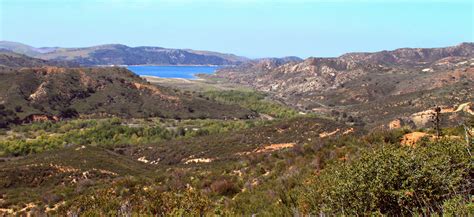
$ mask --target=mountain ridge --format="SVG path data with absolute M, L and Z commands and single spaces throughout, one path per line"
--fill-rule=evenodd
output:
M 105 65 L 196 65 L 233 65 L 241 63 L 249 59 L 232 54 L 221 53 L 212 51 L 206 51 L 187 49 L 177 49 L 149 46 L 142 46 L 132 47 L 121 44 L 108 44 L 86 47 L 72 48 L 48 47 L 36 48 L 22 43 L 6 41 L 0 41 L 0 48 L 11 50 L 11 51 L 33 57 L 46 60 L 52 60 L 71 61 L 84 66 Z
M 279 80 L 278 74 L 283 74 L 288 77 L 292 73 L 303 73 L 306 77 L 317 76 L 322 76 L 324 81 L 334 81 L 338 75 L 346 75 L 342 71 L 356 71 L 351 74 L 358 76 L 357 72 L 366 73 L 393 69 L 430 67 L 431 64 L 435 64 L 439 61 L 456 61 L 455 58 L 468 59 L 474 57 L 474 43 L 462 43 L 455 46 L 440 48 L 403 48 L 390 51 L 383 51 L 371 53 L 350 53 L 344 54 L 338 57 L 310 57 L 301 61 L 281 61 L 269 59 L 264 59 L 248 62 L 235 67 L 230 67 L 219 69 L 216 75 L 218 77 L 226 77 L 239 83 L 257 83 L 261 81 Z M 293 78 L 306 78 L 303 75 L 299 76 L 294 75 Z
M 38 67 L 49 66 L 72 67 L 77 67 L 78 65 L 71 62 L 65 61 L 56 61 L 52 60 L 52 61 L 35 58 L 27 56 L 23 54 L 20 54 L 12 52 L 12 51 L 0 48 L 0 66 L 7 67 L 15 68 L 24 67 Z

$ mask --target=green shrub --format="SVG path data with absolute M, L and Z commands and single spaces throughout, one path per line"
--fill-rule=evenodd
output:
M 447 216 L 469 216 L 469 214 L 473 214 L 474 212 L 474 203 L 469 200 L 472 198 L 467 197 L 467 198 L 460 196 L 462 195 L 458 195 L 446 201 L 443 204 L 443 214 Z
M 126 180 L 126 182 L 118 185 L 114 185 L 110 188 L 92 190 L 90 193 L 80 195 L 76 198 L 70 200 L 66 205 L 61 207 L 59 212 L 64 214 L 72 212 L 82 216 L 125 216 L 135 214 L 157 216 L 202 216 L 212 210 L 212 205 L 208 197 L 197 190 L 189 189 L 182 191 L 168 191 L 162 192 L 158 190 L 153 186 L 146 186 L 146 183 L 138 183 L 135 181 Z
M 308 187 L 303 188 L 299 205 L 300 209 L 304 212 L 316 214 L 322 212 L 330 214 L 344 214 L 352 215 L 381 213 L 391 215 L 409 215 L 413 213 L 420 213 L 441 212 L 445 201 L 459 195 L 465 195 L 469 184 L 469 175 L 473 171 L 467 148 L 461 142 L 442 140 L 442 141 L 425 144 L 417 148 L 401 147 L 394 145 L 374 150 L 365 151 L 360 158 L 348 163 L 336 163 L 324 169 L 320 176 L 312 177 L 312 184 Z

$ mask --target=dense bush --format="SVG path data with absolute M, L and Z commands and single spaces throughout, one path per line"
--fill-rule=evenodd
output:
M 213 182 L 210 186 L 211 190 L 216 193 L 222 195 L 233 195 L 239 192 L 240 192 L 240 190 L 236 184 L 230 180 L 225 179 L 221 179 Z
M 155 186 L 147 186 L 146 183 L 138 183 L 134 180 L 125 179 L 118 184 L 111 184 L 112 187 L 101 189 L 97 189 L 85 194 L 79 196 L 68 201 L 65 205 L 60 208 L 59 213 L 65 214 L 68 213 L 74 213 L 83 216 L 121 216 L 138 215 L 165 216 L 169 215 L 174 216 L 202 216 L 211 211 L 211 203 L 208 197 L 197 190 L 191 189 L 187 189 L 180 191 L 161 191 Z
M 20 119 L 16 116 L 15 112 L 9 109 L 6 109 L 4 105 L 2 104 L 0 104 L 0 129 L 9 127 L 9 125 L 13 123 L 17 123 L 19 120 Z
M 393 215 L 409 215 L 415 213 L 422 213 L 443 212 L 443 207 L 451 198 L 457 198 L 464 201 L 469 200 L 473 169 L 471 158 L 468 151 L 469 147 L 457 141 L 442 140 L 438 142 L 430 142 L 417 148 L 399 147 L 394 145 L 373 150 L 368 150 L 358 159 L 352 162 L 335 164 L 325 168 L 319 176 L 310 178 L 311 186 L 302 189 L 302 196 L 299 205 L 303 212 L 316 214 L 320 212 L 339 215 L 375 214 L 379 213 Z

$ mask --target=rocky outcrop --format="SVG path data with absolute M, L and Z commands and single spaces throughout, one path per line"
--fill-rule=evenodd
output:
M 394 129 L 398 129 L 402 127 L 403 125 L 403 121 L 400 119 L 396 119 L 392 121 L 391 121 L 388 126 L 390 130 L 391 128 L 391 130 Z
M 436 114 L 434 110 L 433 109 L 429 109 L 424 111 L 418 112 L 411 115 L 410 116 L 411 121 L 415 124 L 416 127 L 424 127 L 429 123 L 433 121 L 433 118 Z M 461 104 L 457 106 L 450 106 L 452 107 L 446 106 L 441 108 L 440 114 L 443 115 L 448 115 L 448 116 L 455 113 L 463 113 L 467 115 L 474 115 L 474 113 L 471 109 L 472 102 L 467 102 Z
M 433 136 L 429 134 L 424 132 L 413 132 L 404 135 L 401 141 L 401 145 L 406 146 L 413 147 L 417 146 L 416 145 L 422 138 L 426 137 L 430 137 Z
M 48 115 L 42 114 L 32 114 L 23 119 L 23 123 L 43 122 L 46 121 L 59 121 L 60 119 L 59 117 L 55 116 Z

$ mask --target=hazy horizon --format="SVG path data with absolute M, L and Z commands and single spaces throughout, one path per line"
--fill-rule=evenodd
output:
M 321 57 L 332 57 L 351 52 L 370 52 L 408 47 L 445 47 L 473 41 L 473 3 L 466 1 L 387 1 L 311 1 L 307 0 L 287 1 L 248 0 L 222 1 L 203 0 L 193 1 L 165 1 L 93 0 L 64 2 L 52 0 L 21 0 L 17 1 L 3 0 L 0 4 L 0 40 L 19 42 L 36 47 L 87 47 L 105 44 L 123 44 L 129 46 L 156 46 L 170 48 L 205 50 L 234 54 L 252 58 L 294 56 L 305 58 L 310 56 Z
M 297 55 L 275 56 L 250 57 L 236 54 L 234 53 L 228 53 L 226 54 L 231 54 L 243 57 L 253 58 L 257 59 L 262 58 L 272 58 L 293 57 L 307 58 L 312 57 L 337 57 L 342 55 L 345 54 L 353 52 L 377 52 L 387 50 L 393 50 L 407 48 L 440 48 L 454 46 L 459 45 L 463 43 L 474 43 L 474 42 L 470 41 L 463 41 L 465 42 L 460 42 L 455 44 L 443 46 L 443 47 L 437 46 L 439 47 L 400 47 L 392 49 L 386 49 L 370 51 L 354 51 L 343 53 L 339 55 L 333 56 L 310 56 L 302 57 Z M 112 43 L 107 44 L 99 44 L 87 46 L 79 47 L 72 47 L 50 46 L 34 46 L 32 47 L 39 48 L 52 48 L 56 47 L 61 48 L 83 48 L 99 46 L 110 45 L 118 44 L 123 45 L 130 47 L 161 47 L 167 49 L 182 49 L 186 50 L 190 49 L 192 50 L 196 50 L 198 49 L 188 48 L 178 48 L 168 47 L 156 45 L 145 45 L 131 46 L 126 44 L 118 43 Z M 23 42 L 16 41 L 2 40 L 6 42 L 20 43 L 28 46 L 32 46 L 33 45 L 23 43 Z M 200 49 L 198 50 L 203 51 L 219 52 L 221 51 L 211 50 L 204 50 Z M 224 53 L 226 52 L 222 52 L 220 53 Z

